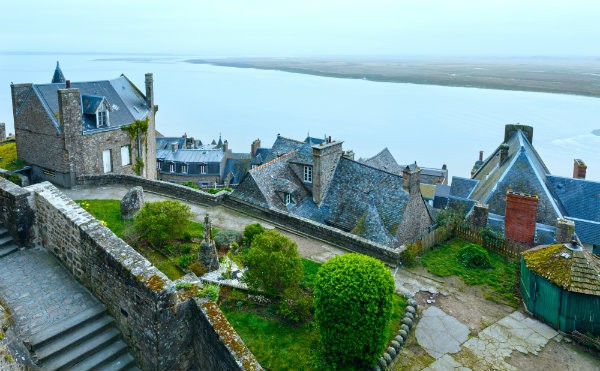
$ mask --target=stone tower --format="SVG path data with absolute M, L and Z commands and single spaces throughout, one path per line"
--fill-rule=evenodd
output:
M 216 248 L 216 244 L 212 238 L 212 228 L 210 220 L 207 213 L 204 220 L 204 234 L 203 239 L 200 245 L 199 250 L 198 260 L 202 262 L 206 267 L 208 272 L 218 269 L 219 265 L 217 252 Z

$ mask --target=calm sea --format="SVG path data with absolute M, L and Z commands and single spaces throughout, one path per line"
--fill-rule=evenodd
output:
M 264 146 L 270 146 L 278 134 L 303 140 L 307 134 L 317 137 L 331 135 L 334 139 L 343 140 L 345 149 L 353 149 L 358 157 L 371 157 L 386 146 L 401 164 L 417 161 L 420 166 L 437 167 L 447 164 L 450 175 L 468 176 L 480 149 L 487 155 L 502 142 L 505 124 L 518 123 L 534 126 L 533 143 L 552 173 L 571 177 L 573 158 L 582 158 L 588 165 L 588 179 L 600 180 L 600 137 L 591 133 L 600 128 L 600 99 L 567 95 L 375 82 L 314 76 L 282 72 L 188 64 L 182 61 L 192 56 L 170 57 L 83 55 L 26 55 L 0 54 L 0 122 L 7 122 L 7 132 L 14 132 L 9 83 L 49 83 L 52 77 L 56 61 L 60 60 L 65 77 L 73 81 L 86 81 L 117 78 L 123 72 L 143 91 L 145 72 L 154 72 L 156 102 L 159 106 L 157 129 L 165 135 L 178 136 L 185 133 L 205 142 L 222 136 L 234 151 L 249 151 L 251 141 L 259 137 Z

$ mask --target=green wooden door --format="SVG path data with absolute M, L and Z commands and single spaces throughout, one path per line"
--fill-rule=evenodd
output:
M 561 296 L 561 289 L 542 277 L 536 276 L 536 282 L 535 301 L 534 314 L 549 323 L 557 329 L 559 325 L 559 312 Z

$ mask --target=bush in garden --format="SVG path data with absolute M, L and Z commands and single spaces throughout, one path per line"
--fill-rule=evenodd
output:
M 304 276 L 302 262 L 297 250 L 296 243 L 288 238 L 273 230 L 270 230 L 254 236 L 253 241 L 243 259 L 245 264 L 248 268 L 244 275 L 244 280 L 251 290 L 262 292 L 269 297 L 280 299 L 287 290 L 294 290 L 299 288 Z
M 482 247 L 478 245 L 472 244 L 467 244 L 459 249 L 456 253 L 456 256 L 459 262 L 464 266 L 468 268 L 475 269 L 479 268 L 482 269 L 490 268 L 492 265 L 489 257 L 489 253 Z
M 167 242 L 182 238 L 188 227 L 190 219 L 192 215 L 189 206 L 177 201 L 167 200 L 168 201 L 153 202 L 145 203 L 144 207 L 134 216 L 133 227 L 134 233 L 140 238 L 146 238 L 153 247 L 159 248 L 164 246 Z
M 200 261 L 196 261 L 192 263 L 191 263 L 188 268 L 197 276 L 199 277 L 207 273 L 207 269 L 205 265 Z
M 276 307 L 276 313 L 280 315 L 289 321 L 296 323 L 306 322 L 310 317 L 314 308 L 314 303 L 312 295 L 302 290 L 296 289 L 290 289 L 285 292 Z
M 252 243 L 255 237 L 256 236 L 265 232 L 265 228 L 261 225 L 258 223 L 254 223 L 256 224 L 251 224 L 246 226 L 243 232 L 243 240 L 246 245 L 246 246 L 250 246 Z
M 316 275 L 314 291 L 315 319 L 317 323 L 325 351 L 325 356 L 333 363 L 339 366 L 367 367 L 374 364 L 383 351 L 386 344 L 385 330 L 392 312 L 392 297 L 394 290 L 394 281 L 389 271 L 380 261 L 364 255 L 356 254 L 346 254 L 332 258 L 320 268 Z
M 196 257 L 195 256 L 190 254 L 188 255 L 182 255 L 177 258 L 177 263 L 180 267 L 184 268 L 188 268 L 188 267 L 194 259 Z
M 219 230 L 219 231 L 214 238 L 215 244 L 216 242 L 217 247 L 229 247 L 233 243 L 241 243 L 242 239 L 242 235 L 239 231 L 231 230 Z

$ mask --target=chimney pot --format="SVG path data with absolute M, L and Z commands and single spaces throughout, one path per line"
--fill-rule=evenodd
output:
M 71 84 L 70 80 L 66 80 L 66 88 L 69 89 L 71 88 Z
M 483 161 L 483 154 L 485 153 L 481 150 L 480 152 L 479 150 L 479 161 Z
M 587 165 L 580 159 L 575 159 L 574 162 L 573 174 L 573 178 L 578 179 L 585 179 L 586 175 Z
M 500 158 L 499 163 L 500 165 L 504 163 L 508 157 L 509 146 L 505 143 L 503 143 L 500 147 Z

